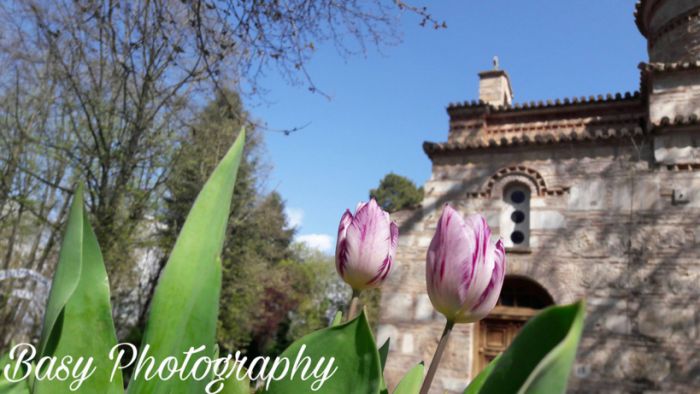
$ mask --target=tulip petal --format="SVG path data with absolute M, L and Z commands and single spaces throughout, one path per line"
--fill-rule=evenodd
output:
M 380 283 L 385 279 L 389 272 L 391 268 L 392 262 L 392 258 L 389 254 L 384 260 L 378 270 L 377 274 L 366 283 L 366 285 L 376 285 Z
M 471 252 L 471 259 L 469 269 L 465 271 L 464 283 L 467 286 L 471 285 L 473 279 L 478 268 L 478 263 L 483 261 L 488 245 L 491 234 L 490 228 L 488 226 L 484 217 L 477 214 L 473 214 L 466 217 L 464 225 L 466 230 L 472 234 L 467 234 L 467 237 L 474 240 Z
M 486 316 L 495 306 L 500 295 L 501 290 L 505 275 L 505 251 L 502 240 L 498 239 L 496 243 L 490 246 L 488 255 L 490 259 L 493 259 L 493 268 L 491 272 L 490 279 L 487 286 L 480 295 L 476 303 L 471 307 L 470 311 L 464 311 L 470 315 L 468 320 L 470 322 L 479 320 Z
M 505 252 L 502 241 L 492 242 L 490 229 L 483 216 L 475 214 L 463 218 L 459 212 L 446 204 L 439 220 L 435 234 L 430 244 L 426 258 L 426 274 L 428 293 L 435 308 L 453 322 L 471 322 L 483 318 L 494 306 L 499 296 L 505 272 Z
M 390 253 L 392 257 L 392 259 L 395 255 L 398 246 L 399 230 L 398 226 L 394 222 L 390 222 Z
M 360 205 L 346 231 L 344 248 L 347 252 L 343 279 L 355 289 L 377 286 L 387 276 L 393 261 L 391 254 L 391 222 L 373 198 L 367 203 Z
M 338 229 L 338 236 L 340 237 L 342 233 L 343 238 L 344 236 L 348 226 L 352 223 L 353 216 L 350 211 L 346 209 L 346 210 L 341 218 Z
M 471 251 L 474 247 L 474 239 L 469 237 L 470 232 L 465 228 L 465 222 L 460 213 L 455 210 L 447 204 L 443 210 L 435 235 L 429 248 L 429 256 L 430 266 L 429 276 L 431 283 L 428 287 L 430 296 L 437 310 L 449 317 L 461 309 L 463 298 L 461 292 L 463 277 L 472 275 L 464 270 L 469 269 L 472 259 Z
M 345 266 L 347 262 L 348 258 L 348 254 L 346 238 L 347 227 L 351 224 L 353 217 L 349 210 L 346 210 L 341 219 L 339 224 L 336 248 L 336 267 L 338 274 L 342 277 L 344 277 Z
M 465 227 L 467 231 L 467 237 L 471 241 L 471 259 L 468 265 L 464 270 L 464 274 L 460 294 L 463 304 L 474 304 L 489 284 L 490 273 L 493 269 L 493 261 L 487 258 L 491 235 L 491 231 L 484 217 L 478 214 L 471 214 L 465 220 Z
M 374 285 L 379 284 L 385 280 L 392 268 L 396 250 L 398 245 L 398 239 L 399 231 L 398 227 L 394 222 L 390 222 L 390 234 L 389 239 L 385 240 L 390 244 L 389 251 L 387 256 L 380 267 L 377 273 L 367 284 L 370 285 Z M 390 220 L 388 213 L 384 212 L 386 217 L 387 221 L 391 221 Z

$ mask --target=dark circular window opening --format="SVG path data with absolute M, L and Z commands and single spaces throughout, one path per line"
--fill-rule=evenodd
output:
M 511 220 L 516 223 L 520 223 L 524 221 L 525 219 L 525 214 L 521 211 L 514 211 L 511 215 Z
M 511 241 L 515 244 L 520 244 L 524 241 L 525 237 L 524 234 L 520 231 L 513 231 L 515 232 L 511 233 Z
M 525 201 L 526 197 L 525 193 L 523 191 L 517 190 L 512 193 L 511 194 L 511 201 L 516 204 L 519 204 Z

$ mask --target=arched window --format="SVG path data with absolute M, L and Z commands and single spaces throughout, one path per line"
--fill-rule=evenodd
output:
M 524 184 L 519 182 L 512 182 L 504 187 L 503 200 L 503 206 L 500 223 L 501 229 L 501 233 L 504 239 L 506 247 L 529 247 L 530 223 L 530 188 Z

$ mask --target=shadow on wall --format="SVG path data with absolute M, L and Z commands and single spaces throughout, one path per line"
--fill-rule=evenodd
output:
M 696 228 L 700 218 L 700 210 L 684 210 L 663 200 L 646 209 L 636 209 L 635 199 L 648 198 L 637 194 L 644 191 L 639 185 L 642 179 L 654 179 L 664 184 L 659 167 L 653 163 L 651 138 L 620 142 L 615 148 L 613 157 L 603 170 L 585 175 L 608 181 L 604 192 L 609 196 L 629 190 L 629 203 L 612 210 L 569 210 L 566 205 L 552 208 L 562 210 L 567 225 L 556 230 L 537 233 L 538 243 L 528 254 L 509 254 L 508 274 L 524 275 L 542 284 L 554 297 L 557 303 L 569 302 L 584 296 L 588 299 L 588 312 L 584 334 L 570 385 L 570 392 L 581 393 L 613 388 L 632 392 L 653 390 L 686 392 L 690 387 L 700 387 L 700 309 L 700 290 L 697 286 L 700 270 Z M 463 210 L 489 201 L 467 202 L 467 194 L 481 188 L 487 178 L 465 179 L 458 188 L 437 196 L 427 189 L 423 208 L 399 213 L 400 233 L 407 234 L 423 220 L 436 220 L 443 205 L 448 202 Z M 555 170 L 558 175 L 587 173 L 581 166 L 585 157 L 594 158 L 595 144 L 579 143 L 557 148 Z M 537 148 L 527 152 L 527 160 L 551 165 L 552 150 Z M 468 162 L 466 157 L 455 155 L 441 160 L 436 165 L 462 165 Z M 492 174 L 504 165 L 519 165 L 494 159 L 482 164 L 493 169 Z

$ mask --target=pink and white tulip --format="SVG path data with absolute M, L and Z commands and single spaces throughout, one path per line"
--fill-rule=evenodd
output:
M 357 291 L 380 286 L 387 277 L 392 267 L 398 242 L 398 227 L 390 218 L 389 214 L 378 205 L 372 198 L 368 203 L 358 203 L 354 217 L 348 209 L 342 216 L 338 230 L 336 250 L 336 268 L 338 273 L 344 281 Z
M 500 294 L 505 274 L 506 262 L 504 245 L 502 239 L 493 237 L 484 217 L 478 214 L 473 214 L 463 218 L 461 214 L 450 206 L 445 205 L 434 236 L 429 247 L 426 259 L 426 276 L 428 293 L 433 306 L 450 321 L 457 323 L 475 322 L 485 317 L 494 307 Z

